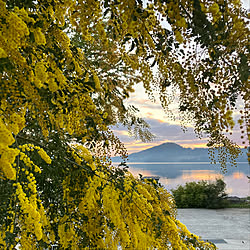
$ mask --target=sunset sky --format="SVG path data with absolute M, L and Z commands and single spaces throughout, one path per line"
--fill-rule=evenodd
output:
M 125 145 L 129 153 L 137 152 L 166 142 L 173 142 L 178 144 L 184 147 L 189 147 L 193 148 L 200 147 L 206 147 L 207 139 L 205 135 L 202 139 L 197 138 L 194 132 L 192 124 L 188 123 L 187 126 L 187 131 L 184 133 L 181 127 L 180 120 L 173 120 L 167 117 L 162 108 L 158 99 L 154 102 L 150 101 L 141 84 L 135 87 L 135 91 L 130 97 L 127 103 L 139 108 L 140 112 L 139 111 L 138 116 L 144 119 L 151 127 L 150 131 L 157 137 L 152 142 L 143 142 L 129 136 L 127 129 L 121 126 L 119 127 L 114 127 L 113 129 L 115 133 L 121 140 Z M 242 146 L 240 137 L 242 133 L 237 125 L 231 138 L 240 145 Z M 174 111 L 175 115 L 178 115 L 178 109 L 176 103 L 173 103 L 172 107 Z M 235 120 L 239 119 L 240 113 L 235 111 L 234 118 Z M 238 108 L 242 107 L 239 101 Z

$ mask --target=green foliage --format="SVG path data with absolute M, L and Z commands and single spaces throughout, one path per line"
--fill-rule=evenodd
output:
M 171 190 L 172 192 L 178 208 L 222 208 L 226 206 L 226 201 L 225 199 L 227 195 L 225 192 L 226 183 L 221 179 L 217 179 L 214 183 L 210 183 L 207 181 L 191 182 L 185 184 L 185 186 L 180 186 L 176 189 Z

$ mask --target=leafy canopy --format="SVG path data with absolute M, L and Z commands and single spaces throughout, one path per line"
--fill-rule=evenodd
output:
M 133 133 L 146 140 L 152 137 L 145 122 L 136 116 L 138 110 L 124 103 L 137 83 L 142 82 L 147 93 L 153 100 L 155 91 L 159 92 L 163 108 L 169 113 L 169 104 L 173 96 L 179 98 L 179 108 L 184 120 L 189 119 L 194 123 L 197 134 L 205 133 L 210 139 L 209 146 L 220 151 L 220 162 L 224 168 L 227 155 L 233 163 L 239 152 L 238 148 L 227 136 L 226 131 L 234 126 L 232 113 L 239 95 L 243 101 L 242 116 L 239 120 L 246 142 L 249 138 L 249 83 L 248 56 L 249 52 L 247 14 L 238 0 L 222 1 L 149 1 L 145 7 L 140 0 L 118 1 L 28 0 L 24 1 L 0 0 L 0 72 L 1 80 L 0 103 L 0 180 L 1 189 L 0 224 L 0 243 L 3 248 L 10 249 L 18 245 L 21 249 L 29 249 L 33 246 L 43 249 L 55 243 L 60 248 L 80 249 L 89 248 L 131 248 L 214 249 L 213 245 L 201 241 L 198 237 L 191 234 L 176 218 L 175 206 L 171 195 L 156 183 L 136 179 L 123 167 L 113 168 L 110 159 L 111 151 L 126 157 L 126 150 L 110 129 L 111 125 L 122 123 Z

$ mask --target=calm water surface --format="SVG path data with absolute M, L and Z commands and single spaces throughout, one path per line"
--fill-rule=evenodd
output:
M 222 178 L 226 182 L 227 193 L 231 196 L 237 196 L 241 197 L 250 196 L 250 184 L 247 176 L 250 176 L 250 168 L 248 163 L 237 163 L 237 167 L 228 166 L 226 174 L 222 172 L 219 166 L 213 165 L 207 162 L 180 162 L 182 163 L 174 162 L 157 162 L 148 163 L 142 162 L 129 162 L 128 165 L 131 172 L 136 176 L 141 173 L 144 176 L 160 176 L 160 183 L 164 185 L 169 191 L 173 188 L 175 188 L 179 185 L 184 185 L 186 182 L 206 180 L 209 181 L 213 181 L 218 178 Z

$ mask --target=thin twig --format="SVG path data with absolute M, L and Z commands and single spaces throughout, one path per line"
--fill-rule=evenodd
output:
M 180 1 L 179 3 L 181 7 L 191 20 L 192 20 L 192 17 L 191 16 L 182 4 Z
M 29 141 L 37 144 L 38 145 L 42 147 L 43 147 L 45 146 L 35 140 L 30 138 L 23 137 L 19 135 L 16 136 L 16 137 L 21 139 Z

